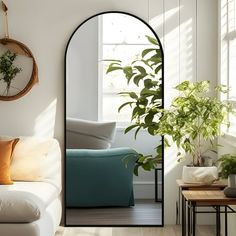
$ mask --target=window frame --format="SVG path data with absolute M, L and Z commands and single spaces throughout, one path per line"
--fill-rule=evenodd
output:
M 230 87 L 231 81 L 235 79 L 231 75 L 231 47 L 231 43 L 234 39 L 235 43 L 234 48 L 235 54 L 236 56 L 236 0 L 219 0 L 219 84 L 224 84 Z M 222 127 L 222 131 L 225 137 L 231 137 L 236 139 L 236 130 L 234 133 L 231 126 L 229 127 Z M 232 99 L 230 92 L 220 96 L 220 100 L 226 100 L 231 102 L 236 110 L 236 94 Z M 234 129 L 236 126 L 236 116 L 231 121 L 228 114 L 228 121 L 234 124 Z M 233 15 L 232 13 L 232 9 L 229 7 L 233 7 Z M 231 24 L 233 20 L 233 25 Z

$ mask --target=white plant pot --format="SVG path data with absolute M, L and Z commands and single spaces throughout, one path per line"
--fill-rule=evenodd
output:
M 200 184 L 211 184 L 216 180 L 218 179 L 218 170 L 216 166 L 204 167 L 194 167 L 184 166 L 183 169 L 182 175 L 182 179 L 184 183 L 188 183 L 193 184 L 193 183 Z
M 228 187 L 236 188 L 236 175 L 234 174 L 232 174 L 228 176 Z

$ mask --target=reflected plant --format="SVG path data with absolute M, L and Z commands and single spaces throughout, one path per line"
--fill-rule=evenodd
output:
M 161 115 L 161 109 L 163 109 L 162 72 L 163 55 L 159 43 L 154 37 L 146 36 L 147 39 L 151 46 L 143 50 L 140 54 L 140 59 L 134 60 L 127 65 L 123 65 L 121 60 L 108 60 L 110 63 L 106 72 L 107 74 L 116 71 L 122 71 L 124 76 L 127 80 L 127 84 L 133 82 L 137 87 L 141 88 L 140 92 L 128 91 L 130 92 L 120 92 L 119 95 L 128 97 L 128 101 L 120 105 L 118 112 L 120 112 L 125 106 L 130 106 L 132 111 L 131 118 L 131 122 L 132 124 L 125 129 L 125 134 L 133 129 L 136 129 L 135 134 L 135 139 L 140 129 L 147 130 L 150 135 L 155 135 L 155 131 L 158 127 L 158 123 Z M 155 156 L 149 155 L 144 155 L 140 153 L 137 153 L 137 159 L 134 174 L 138 176 L 138 170 L 140 166 L 145 170 L 149 171 L 157 166 L 161 161 L 163 155 L 162 150 L 162 145 L 160 144 L 155 148 L 156 152 Z
M 0 73 L 1 73 L 3 77 L 1 79 L 0 77 L 0 81 L 3 80 L 6 84 L 6 89 L 4 92 L 5 94 L 5 91 L 7 96 L 9 92 L 9 91 L 12 81 L 15 77 L 22 69 L 13 65 L 14 61 L 17 56 L 17 54 L 12 52 L 9 50 L 8 49 L 5 53 L 4 52 L 0 58 Z

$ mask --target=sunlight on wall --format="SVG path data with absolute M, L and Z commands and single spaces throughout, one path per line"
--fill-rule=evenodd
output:
M 163 25 L 163 18 L 165 18 L 165 21 L 169 20 L 171 17 L 177 14 L 178 14 L 179 10 L 182 10 L 180 9 L 184 7 L 182 6 L 179 7 L 181 8 L 178 7 L 171 9 L 165 12 L 165 14 L 161 14 L 152 18 L 149 22 L 149 23 L 155 30 L 159 27 L 162 27 Z
M 196 71 L 195 64 L 195 59 L 194 57 L 196 48 L 195 47 L 195 29 L 193 29 L 195 26 L 193 16 L 190 16 L 187 9 L 185 9 L 183 5 L 180 5 L 167 10 L 162 14 L 160 14 L 154 17 L 150 20 L 150 24 L 156 31 L 163 32 L 165 36 L 161 35 L 164 48 L 164 56 L 165 60 L 164 64 L 165 72 L 165 94 L 169 94 L 165 98 L 165 107 L 168 107 L 170 104 L 172 99 L 178 95 L 178 93 L 174 88 L 176 85 L 185 80 L 193 81 L 195 78 L 194 72 Z M 177 154 L 177 148 L 173 143 L 171 147 L 165 150 L 165 176 L 175 169 L 179 164 L 177 161 L 176 152 Z M 161 31 L 161 26 L 163 28 Z
M 192 81 L 194 80 L 193 69 L 194 71 L 193 64 L 193 49 L 194 51 L 193 44 L 193 20 L 191 19 L 186 20 L 188 21 L 183 22 L 180 26 L 180 35 L 181 33 L 180 42 L 180 79 L 181 81 L 186 80 Z
M 57 99 L 54 100 L 49 104 L 47 108 L 36 118 L 35 123 L 34 131 L 34 135 L 40 137 L 53 137 L 54 135 L 55 119 L 56 113 Z
M 168 149 L 165 149 L 165 156 L 169 158 L 165 158 L 165 175 L 169 174 L 171 171 L 172 170 L 180 163 L 177 162 L 177 158 L 176 155 L 177 151 L 176 147 L 172 147 Z
M 228 51 L 228 47 L 226 37 L 228 31 L 227 22 L 228 24 L 227 4 L 227 0 L 221 0 L 221 6 L 220 13 L 221 11 L 220 22 L 220 33 L 221 31 L 220 38 L 220 44 L 221 42 L 220 49 L 220 74 L 219 72 L 220 78 L 220 83 L 223 84 L 227 85 L 228 83 L 228 56 L 229 58 Z M 227 98 L 227 94 L 225 94 L 221 93 L 220 96 L 222 100 L 226 100 Z M 224 126 L 222 127 L 222 131 L 226 131 L 228 127 Z

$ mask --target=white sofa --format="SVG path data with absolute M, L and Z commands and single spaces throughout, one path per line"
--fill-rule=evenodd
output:
M 57 227 L 60 223 L 62 210 L 61 203 L 61 154 L 58 142 L 54 139 L 50 139 L 31 137 L 21 137 L 15 148 L 12 157 L 11 170 L 11 178 L 15 183 L 12 185 L 0 185 L 0 236 L 54 236 Z

